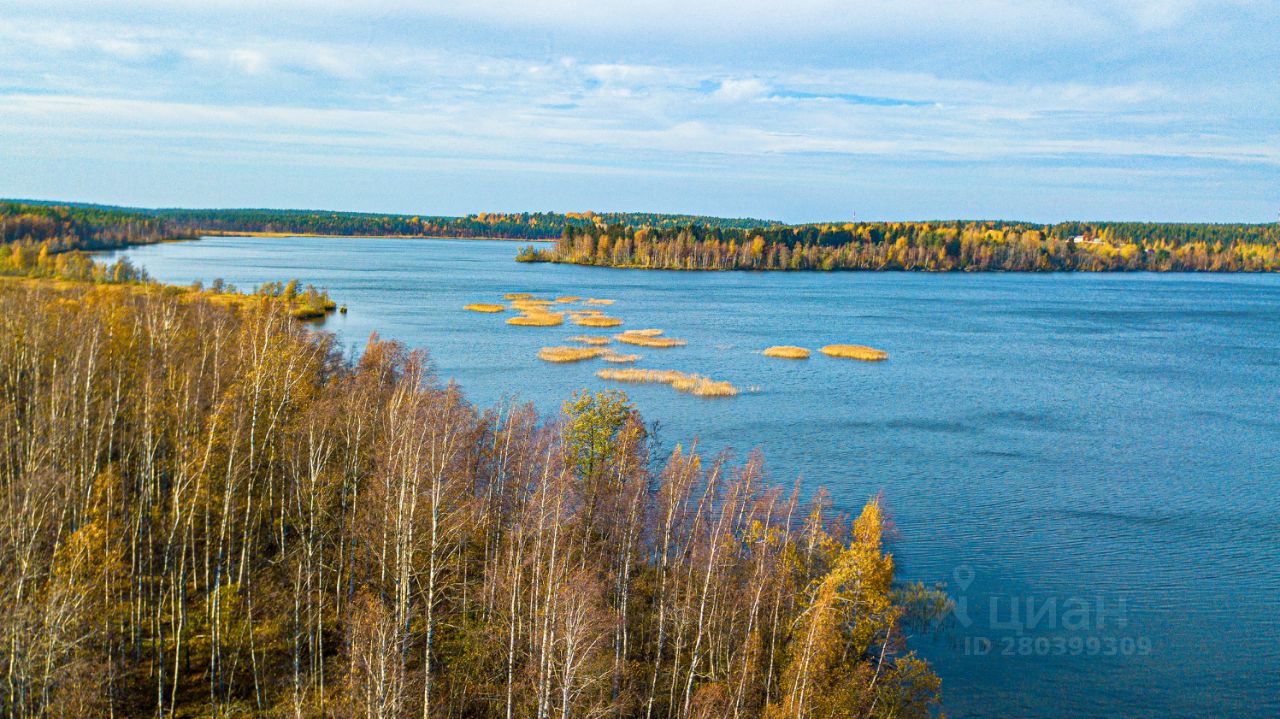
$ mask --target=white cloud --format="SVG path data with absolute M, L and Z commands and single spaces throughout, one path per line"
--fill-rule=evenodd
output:
M 757 79 L 728 79 L 721 81 L 719 88 L 712 94 L 715 98 L 729 102 L 741 102 L 762 97 L 769 92 L 769 86 Z
M 234 65 L 247 74 L 256 75 L 265 72 L 269 67 L 266 55 L 261 51 L 241 48 L 233 50 L 229 53 L 229 58 Z
M 973 0 L 969 3 L 802 0 L 787 6 L 761 0 L 633 4 L 556 0 L 528 7 L 513 0 L 476 4 L 431 3 L 406 9 L 388 0 L 371 0 L 358 19 L 355 4 L 276 2 L 250 13 L 226 0 L 176 0 L 133 21 L 84 4 L 82 17 L 60 17 L 67 3 L 0 23 L 0 155 L 41 144 L 71 163 L 89 146 L 124 154 L 163 147 L 168 154 L 267 163 L 291 157 L 390 166 L 409 161 L 608 168 L 617 172 L 707 172 L 751 174 L 746 168 L 777 161 L 796 173 L 839 174 L 853 158 L 936 162 L 1139 167 L 1150 159 L 1276 166 L 1277 96 L 1224 69 L 1135 51 L 1138 36 L 1176 37 L 1185 25 L 1262 7 L 1242 0 L 1081 0 Z M 427 32 L 443 16 L 469 24 L 445 45 Z M 552 38 L 588 37 L 581 46 Z M 696 53 L 678 41 L 693 38 Z
M 50 13 L 107 17 L 127 11 L 178 12 L 208 17 L 239 17 L 434 18 L 511 27 L 563 29 L 611 34 L 654 32 L 691 37 L 742 36 L 769 37 L 897 34 L 906 37 L 955 33 L 970 37 L 1055 38 L 1104 32 L 1124 17 L 1155 30 L 1173 27 L 1201 10 L 1253 4 L 1245 0 L 970 0 L 964 3 L 929 0 L 791 0 L 785 3 L 769 0 L 542 0 L 533 3 L 526 0 L 422 0 L 407 3 L 402 0 L 263 0 L 247 5 L 241 0 L 137 0 L 104 4 L 98 0 L 12 0 L 18 6 Z

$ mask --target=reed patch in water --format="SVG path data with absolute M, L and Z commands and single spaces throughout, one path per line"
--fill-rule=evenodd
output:
M 672 347 L 683 346 L 687 344 L 687 340 L 637 333 L 628 331 L 614 336 L 614 339 L 621 343 L 654 348 L 668 348 Z
M 530 293 L 526 293 L 516 292 L 514 293 L 507 293 L 502 297 L 506 300 L 525 300 L 530 299 L 534 296 Z
M 637 354 L 622 354 L 611 351 L 604 353 L 600 358 L 607 362 L 619 364 L 633 363 L 641 359 L 641 355 Z
M 584 304 L 591 305 L 610 305 L 614 304 L 615 300 L 611 299 L 595 298 L 587 298 L 584 302 Z
M 505 305 L 501 304 L 487 303 L 472 303 L 464 306 L 465 310 L 484 313 L 498 313 L 503 312 L 507 309 Z
M 555 298 L 555 302 L 563 304 L 573 303 L 579 301 L 582 297 L 574 296 L 561 296 Z
M 528 299 L 520 299 L 511 302 L 511 307 L 516 310 L 523 311 L 545 311 L 548 306 L 555 304 L 550 300 Z
M 619 318 L 611 317 L 604 315 L 588 315 L 576 314 L 571 319 L 575 324 L 588 327 L 615 327 L 623 324 L 623 320 Z
M 645 329 L 640 329 L 626 330 L 626 333 L 631 335 L 655 337 L 663 334 L 664 330 L 653 328 L 647 328 Z
M 597 346 L 610 344 L 612 340 L 609 337 L 601 335 L 583 335 L 582 334 L 569 337 L 569 341 L 578 342 L 589 345 Z
M 806 348 L 795 346 L 787 346 L 771 346 L 762 351 L 763 356 L 778 358 L 793 359 L 808 359 L 810 356 L 810 351 Z
M 882 350 L 860 345 L 838 344 L 824 346 L 820 350 L 823 354 L 834 357 L 845 358 L 867 361 L 880 361 L 888 359 L 888 353 Z
M 532 311 L 513 317 L 507 319 L 506 323 L 511 325 L 522 326 L 531 326 L 540 327 L 557 326 L 563 324 L 563 315 L 559 313 L 552 313 L 544 311 Z
M 554 346 L 541 348 L 538 354 L 538 358 L 548 362 L 561 363 L 577 362 L 596 358 L 604 354 L 607 350 L 595 347 Z
M 678 391 L 689 393 L 702 397 L 733 396 L 739 392 L 730 382 L 719 381 L 700 375 L 671 370 L 638 369 L 634 368 L 614 369 L 605 368 L 597 371 L 597 376 L 603 379 L 622 382 L 645 383 L 659 383 L 668 384 Z

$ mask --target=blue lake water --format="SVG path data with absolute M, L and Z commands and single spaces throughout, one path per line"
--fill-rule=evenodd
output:
M 668 447 L 698 437 L 705 448 L 761 449 L 774 481 L 827 487 L 838 505 L 854 509 L 882 490 L 898 530 L 893 549 L 901 578 L 946 582 L 960 609 L 944 636 L 913 641 L 944 679 L 944 707 L 951 717 L 1280 717 L 1280 276 L 1132 274 L 682 273 L 514 263 L 518 243 L 450 240 L 221 237 L 120 251 L 167 283 L 223 278 L 243 288 L 291 277 L 325 287 L 350 310 L 324 323 L 348 347 L 361 347 L 371 331 L 429 350 L 440 377 L 457 379 L 474 402 L 486 406 L 517 395 L 551 413 L 576 389 L 615 387 L 593 376 L 601 364 L 552 365 L 536 360 L 537 349 L 591 328 L 523 328 L 504 325 L 504 316 L 461 311 L 468 302 L 500 301 L 505 291 L 610 298 L 627 328 L 657 327 L 690 343 L 678 349 L 633 349 L 645 357 L 637 366 L 701 372 L 756 391 L 725 399 L 698 399 L 661 386 L 623 386 Z M 871 364 L 816 355 L 806 362 L 764 358 L 758 350 L 773 344 L 822 345 L 841 341 L 887 349 L 890 361 Z

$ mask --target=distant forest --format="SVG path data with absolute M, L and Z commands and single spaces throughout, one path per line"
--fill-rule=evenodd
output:
M 22 201 L 0 201 L 0 241 L 56 239 L 60 248 L 101 249 L 173 239 L 193 238 L 203 233 L 257 232 L 279 234 L 302 234 L 524 239 L 559 239 L 567 228 L 618 225 L 633 227 L 678 228 L 689 226 L 744 229 L 778 225 L 768 220 L 646 213 L 482 213 L 463 217 L 404 215 L 300 210 L 242 209 L 143 209 Z
M 483 213 L 464 217 L 420 216 L 287 210 L 220 210 L 142 209 L 9 201 L 0 203 L 0 274 L 63 276 L 54 266 L 59 262 L 83 274 L 85 265 L 70 253 L 197 237 L 207 233 L 261 233 L 557 240 L 555 250 L 526 250 L 520 259 L 628 268 L 699 270 L 1154 271 L 1280 272 L 1280 224 L 1183 224 L 1100 222 L 1069 222 L 1050 225 L 1006 221 L 870 222 L 787 225 L 765 220 L 643 213 Z
M 1075 222 L 1046 225 L 1011 222 L 966 222 L 884 222 L 738 228 L 695 226 L 676 228 L 630 227 L 621 224 L 566 228 L 554 251 L 526 250 L 519 259 L 629 268 L 697 270 L 1136 271 L 1280 272 L 1280 225 L 1232 224 L 1087 223 Z

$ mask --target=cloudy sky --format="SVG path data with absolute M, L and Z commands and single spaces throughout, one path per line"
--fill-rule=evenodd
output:
M 149 2 L 6 0 L 0 16 L 0 196 L 152 206 L 287 207 L 450 214 L 492 210 L 644 210 L 763 217 L 787 220 L 972 218 L 1274 221 L 1280 206 L 1280 13 L 1275 0 L 693 0 L 304 1 L 156 0 Z

